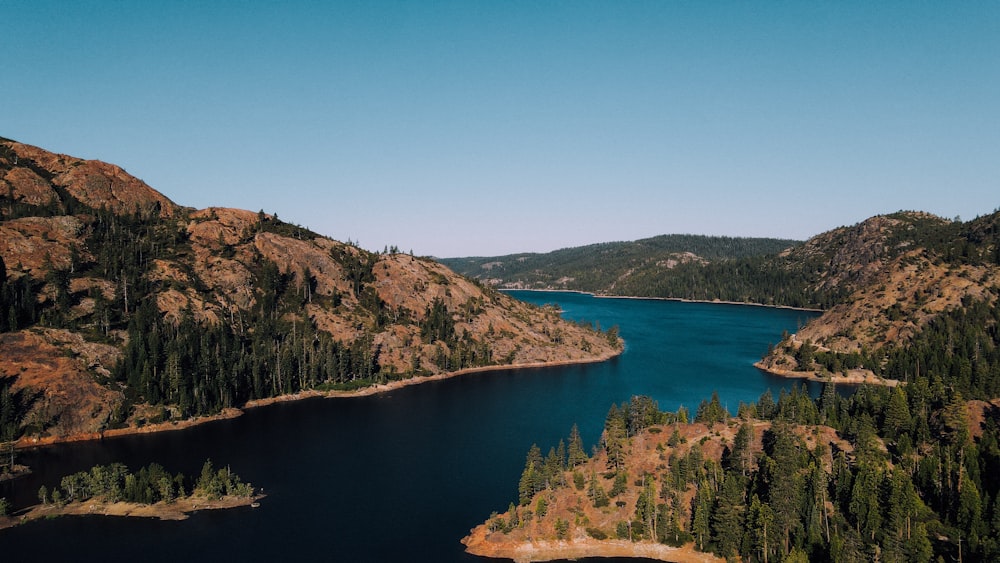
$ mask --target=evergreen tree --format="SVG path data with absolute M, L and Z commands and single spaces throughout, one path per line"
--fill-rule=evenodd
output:
M 724 478 L 720 492 L 717 496 L 715 508 L 712 514 L 711 528 L 713 540 L 717 547 L 717 554 L 727 558 L 735 557 L 738 553 L 742 540 L 745 510 L 745 488 L 740 476 L 734 473 L 727 472 Z
M 529 450 L 519 484 L 520 505 L 526 506 L 530 503 L 535 494 L 540 491 L 544 480 L 543 458 L 537 444 L 533 444 Z
M 579 431 L 578 426 L 574 423 L 570 433 L 568 447 L 568 466 L 575 467 L 585 462 L 589 459 L 583 447 L 583 443 Z

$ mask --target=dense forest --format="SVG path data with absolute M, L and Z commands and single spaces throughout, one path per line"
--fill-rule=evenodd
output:
M 565 289 L 622 295 L 640 295 L 628 292 L 635 286 L 631 278 L 650 279 L 670 274 L 671 270 L 682 266 L 701 265 L 712 262 L 745 259 L 774 254 L 800 243 L 792 240 L 691 235 L 663 235 L 630 242 L 613 242 L 563 249 L 544 254 L 528 253 L 494 257 L 448 258 L 439 260 L 457 272 L 470 277 L 497 282 L 502 287 L 521 287 L 533 289 Z
M 536 445 L 529 450 L 519 486 L 519 499 L 503 514 L 494 513 L 485 525 L 494 534 L 512 534 L 535 520 L 548 520 L 555 539 L 567 539 L 577 527 L 596 540 L 611 538 L 656 542 L 678 546 L 693 542 L 696 549 L 748 561 L 930 561 L 943 556 L 946 560 L 993 561 L 1000 557 L 1000 483 L 989 477 L 1000 470 L 1000 408 L 986 404 L 971 408 L 958 392 L 937 380 L 922 379 L 920 384 L 896 388 L 865 386 L 846 398 L 828 383 L 819 398 L 811 399 L 803 386 L 776 398 L 765 392 L 756 404 L 740 404 L 738 416 L 730 417 L 715 396 L 700 405 L 692 421 L 708 428 L 705 436 L 693 443 L 687 442 L 689 412 L 661 413 L 649 397 L 637 397 L 608 411 L 600 448 L 590 458 L 582 451 L 577 430 L 544 457 Z M 575 489 L 578 506 L 566 513 L 551 513 L 557 491 Z M 655 441 L 655 470 L 637 460 L 639 440 Z M 594 527 L 595 514 L 622 514 L 614 526 Z M 709 455 L 713 443 L 722 443 L 721 455 Z M 829 443 L 820 438 L 832 430 L 839 438 Z M 719 439 L 721 429 L 733 437 Z
M 966 222 L 946 220 L 922 213 L 899 212 L 819 235 L 804 243 L 787 240 L 671 235 L 627 243 L 609 243 L 561 250 L 546 254 L 524 254 L 486 258 L 452 258 L 441 261 L 461 273 L 497 283 L 501 287 L 521 287 L 535 289 L 571 289 L 603 294 L 700 300 L 719 300 L 826 309 L 849 298 L 853 292 L 870 281 L 863 272 L 868 265 L 888 263 L 919 247 L 938 264 L 953 266 L 969 264 L 1000 264 L 998 213 Z

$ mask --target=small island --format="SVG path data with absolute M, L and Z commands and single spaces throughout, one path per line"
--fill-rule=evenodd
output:
M 172 475 L 155 463 L 134 472 L 122 464 L 99 465 L 63 478 L 59 486 L 50 491 L 43 485 L 39 491 L 40 504 L 29 507 L 10 514 L 6 501 L 0 502 L 0 530 L 39 519 L 73 515 L 96 515 L 157 518 L 164 520 L 182 520 L 195 511 L 251 506 L 256 507 L 264 495 L 257 493 L 249 483 L 245 483 L 227 467 L 215 469 L 211 461 L 207 459 L 197 480 L 192 483 L 182 474 Z

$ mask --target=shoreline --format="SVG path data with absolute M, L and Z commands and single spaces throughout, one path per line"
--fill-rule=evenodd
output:
M 669 297 L 658 297 L 624 296 L 601 294 L 581 290 L 555 289 L 496 288 L 500 291 L 517 291 L 540 292 L 571 293 L 585 295 L 600 299 L 627 299 L 634 300 L 667 301 L 686 303 L 732 305 L 810 312 L 822 313 L 826 311 L 821 309 L 802 307 L 796 307 L 784 305 L 772 305 L 750 302 L 715 300 L 705 300 Z
M 74 501 L 61 506 L 53 504 L 43 505 L 39 504 L 27 507 L 12 515 L 0 517 L 0 530 L 11 528 L 37 520 L 66 516 L 101 516 L 155 518 L 161 520 L 186 520 L 193 513 L 203 510 L 220 510 L 254 505 L 267 495 L 258 494 L 248 497 L 225 496 L 216 500 L 193 496 L 177 499 L 169 503 L 162 501 L 152 504 L 131 503 L 122 501 L 111 503 L 101 500 L 90 499 L 83 501 Z
M 482 366 L 424 376 L 414 376 L 409 378 L 371 386 L 351 391 L 345 391 L 333 390 L 329 391 L 309 390 L 298 393 L 249 401 L 243 408 L 254 408 L 281 402 L 286 402 L 318 397 L 330 399 L 364 397 L 389 392 L 410 386 L 432 381 L 440 381 L 474 373 L 510 371 L 520 369 L 530 369 L 599 363 L 615 358 L 623 353 L 624 348 L 619 351 L 603 354 L 595 358 L 575 360 L 563 360 L 551 362 L 535 362 L 497 366 Z
M 491 543 L 487 538 L 487 533 L 483 525 L 471 530 L 471 534 L 462 540 L 468 554 L 482 557 L 511 559 L 516 563 L 528 563 L 585 558 L 636 557 L 672 563 L 708 563 L 726 561 L 710 553 L 695 551 L 693 543 L 678 547 L 646 541 L 634 542 L 623 540 L 598 540 L 588 537 L 577 537 L 566 540 L 541 540 L 505 543 Z
M 621 350 L 605 353 L 591 358 L 545 362 L 531 362 L 518 364 L 476 367 L 424 376 L 416 375 L 406 379 L 393 381 L 383 384 L 378 384 L 351 391 L 329 390 L 331 391 L 306 390 L 291 394 L 252 400 L 239 407 L 230 407 L 217 414 L 176 421 L 169 421 L 136 427 L 111 429 L 99 432 L 82 433 L 58 437 L 22 437 L 16 443 L 15 448 L 19 450 L 38 448 L 56 444 L 80 442 L 131 435 L 182 430 L 213 421 L 232 419 L 243 415 L 246 410 L 278 403 L 289 402 L 319 397 L 331 399 L 363 397 L 389 392 L 430 381 L 440 381 L 473 373 L 498 372 L 522 369 L 530 369 L 599 363 L 615 358 L 624 352 L 624 345 Z
M 856 385 L 868 384 L 895 387 L 904 383 L 898 380 L 878 377 L 868 370 L 853 370 L 847 375 L 835 375 L 826 373 L 822 374 L 815 371 L 794 371 L 765 367 L 764 359 L 753 364 L 755 368 L 774 376 L 793 379 L 804 379 L 810 381 L 822 383 L 830 382 L 835 384 Z

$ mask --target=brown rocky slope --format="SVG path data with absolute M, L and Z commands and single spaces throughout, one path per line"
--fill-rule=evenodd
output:
M 0 325 L 0 389 L 15 406 L 16 417 L 3 420 L 4 439 L 19 438 L 22 445 L 99 434 L 109 429 L 209 415 L 277 395 L 318 390 L 355 389 L 476 368 L 595 361 L 609 358 L 622 350 L 619 338 L 561 320 L 557 311 L 530 306 L 461 277 L 434 261 L 396 252 L 374 253 L 315 234 L 264 213 L 222 208 L 198 210 L 179 206 L 117 166 L 53 153 L 0 138 L 0 283 L 4 321 Z M 271 368 L 281 370 L 282 350 L 309 334 L 315 350 L 348 350 L 369 360 L 364 372 L 343 368 L 337 377 L 300 370 L 293 384 L 263 376 L 266 390 L 228 390 L 207 402 L 203 394 L 210 388 L 189 373 L 174 373 L 159 387 L 146 381 L 167 369 L 195 369 L 194 363 L 164 363 L 163 349 L 136 349 L 136 315 L 150 302 L 166 326 L 222 331 L 256 356 L 249 344 L 266 329 L 274 332 Z M 142 374 L 128 375 L 119 365 L 124 357 L 142 369 L 144 354 L 151 355 Z M 201 385 L 185 395 L 177 390 L 185 385 Z
M 846 227 L 817 236 L 793 251 L 800 262 L 820 257 L 825 263 L 814 289 L 842 295 L 835 304 L 794 334 L 788 335 L 757 366 L 780 375 L 854 383 L 862 381 L 895 384 L 873 376 L 871 363 L 893 348 L 905 347 L 931 322 L 945 313 L 959 309 L 971 302 L 995 303 L 1000 280 L 1000 263 L 997 259 L 996 224 L 1000 219 L 997 213 L 964 224 L 921 213 L 906 213 L 875 217 L 852 227 Z M 825 353 L 859 360 L 846 360 L 842 369 L 816 360 L 816 355 Z M 803 345 L 810 347 L 810 353 L 800 353 Z

